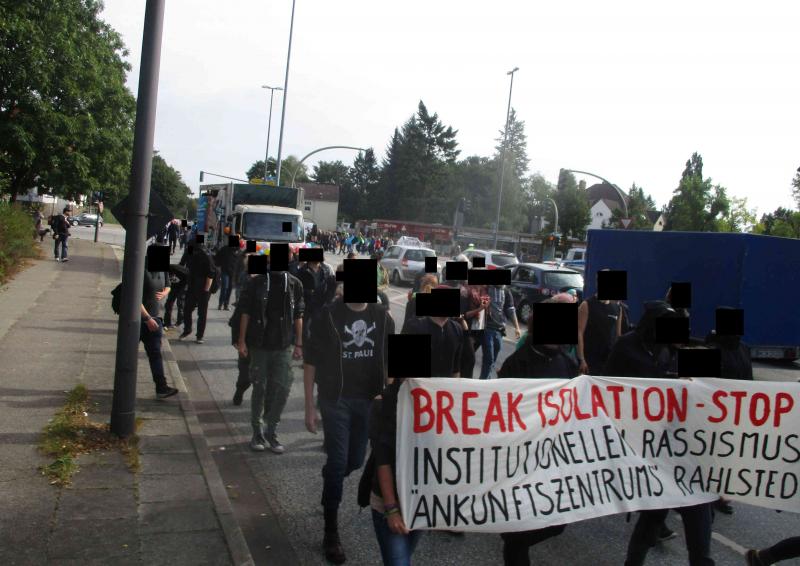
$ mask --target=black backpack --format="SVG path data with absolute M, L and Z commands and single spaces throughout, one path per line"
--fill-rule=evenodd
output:
M 121 291 L 122 283 L 119 283 L 111 292 L 112 297 L 111 304 L 112 309 L 115 314 L 119 316 L 121 304 Z

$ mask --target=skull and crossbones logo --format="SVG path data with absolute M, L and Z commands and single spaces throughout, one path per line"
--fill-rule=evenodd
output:
M 350 335 L 353 338 L 347 342 L 343 343 L 344 348 L 354 344 L 360 348 L 367 342 L 369 342 L 370 346 L 374 348 L 374 341 L 367 335 L 376 328 L 376 324 L 374 322 L 369 328 L 364 320 L 355 320 L 350 328 L 346 324 L 344 328 L 346 333 Z

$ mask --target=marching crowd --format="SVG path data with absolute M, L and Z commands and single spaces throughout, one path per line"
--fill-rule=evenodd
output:
M 347 561 L 339 534 L 338 516 L 345 478 L 362 468 L 358 489 L 358 505 L 371 508 L 374 529 L 384 564 L 408 565 L 423 531 L 409 531 L 399 508 L 395 477 L 396 399 L 402 378 L 392 379 L 388 371 L 388 337 L 395 332 L 431 336 L 431 376 L 472 379 L 478 348 L 483 348 L 479 379 L 491 379 L 509 321 L 518 340 L 515 350 L 496 371 L 497 378 L 572 378 L 582 374 L 651 378 L 677 377 L 675 345 L 656 343 L 655 322 L 662 317 L 687 317 L 686 309 L 673 308 L 669 299 L 649 301 L 640 320 L 633 326 L 623 303 L 588 297 L 578 305 L 577 344 L 566 346 L 534 343 L 535 314 L 528 318 L 524 335 L 507 287 L 500 285 L 471 285 L 464 281 L 440 280 L 435 273 L 424 274 L 415 281 L 403 321 L 394 321 L 384 291 L 388 281 L 385 271 L 377 264 L 378 295 L 375 302 L 345 304 L 335 272 L 326 262 L 300 262 L 292 253 L 287 271 L 267 270 L 266 274 L 248 274 L 248 257 L 239 248 L 223 247 L 214 255 L 200 243 L 187 241 L 182 259 L 167 275 L 147 271 L 142 310 L 142 335 L 159 397 L 169 397 L 175 391 L 166 386 L 160 356 L 161 323 L 159 301 L 166 296 L 163 327 L 172 328 L 172 309 L 177 305 L 176 325 L 184 327 L 179 339 L 187 340 L 193 332 L 193 312 L 197 310 L 196 343 L 203 342 L 210 296 L 218 291 L 218 310 L 233 310 L 229 321 L 232 343 L 238 354 L 238 376 L 233 397 L 234 406 L 243 404 L 245 391 L 252 385 L 250 402 L 252 437 L 249 446 L 252 451 L 282 454 L 287 448 L 279 441 L 278 428 L 292 385 L 291 360 L 302 360 L 306 429 L 317 435 L 320 412 L 326 462 L 322 470 L 323 548 L 326 559 L 338 565 Z M 711 530 L 715 512 L 734 513 L 729 501 L 673 509 L 683 518 L 689 565 L 711 566 Z M 650 548 L 677 536 L 664 523 L 670 509 L 640 511 L 623 561 L 626 566 L 643 565 Z M 749 355 L 739 336 L 711 335 L 706 338 L 706 346 L 721 350 L 722 378 L 753 379 Z M 537 530 L 502 533 L 504 564 L 511 566 L 530 564 L 529 551 L 534 544 L 563 533 L 567 524 Z M 442 287 L 458 287 L 461 299 L 461 317 L 416 316 L 416 301 L 420 295 Z M 746 564 L 756 566 L 771 564 L 799 555 L 800 538 L 794 537 L 767 549 L 747 551 Z M 354 250 L 334 232 L 314 235 L 325 250 L 340 252 L 344 243 L 348 258 L 357 257 Z M 546 299 L 553 303 L 578 303 L 576 292 L 565 292 Z M 391 245 L 376 238 L 373 246 Z

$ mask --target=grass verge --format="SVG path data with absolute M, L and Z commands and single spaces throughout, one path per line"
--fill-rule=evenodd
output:
M 18 205 L 0 201 L 0 284 L 4 283 L 17 271 L 23 266 L 26 258 L 38 257 L 40 251 L 34 242 L 33 235 L 34 225 L 32 216 Z
M 47 477 L 51 484 L 61 486 L 70 485 L 73 474 L 78 471 L 77 456 L 97 451 L 119 450 L 124 456 L 129 469 L 133 472 L 139 471 L 139 459 L 138 438 L 135 434 L 126 439 L 121 439 L 110 432 L 109 425 L 92 421 L 90 415 L 89 393 L 85 385 L 80 384 L 68 392 L 65 404 L 43 430 L 38 447 L 42 453 L 53 458 L 52 462 L 39 468 L 43 475 Z M 136 427 L 137 431 L 142 420 L 137 419 Z

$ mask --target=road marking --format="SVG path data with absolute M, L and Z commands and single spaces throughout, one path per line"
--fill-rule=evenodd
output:
M 721 534 L 713 530 L 711 537 L 715 540 L 728 547 L 736 552 L 741 555 L 746 555 L 747 549 Z

